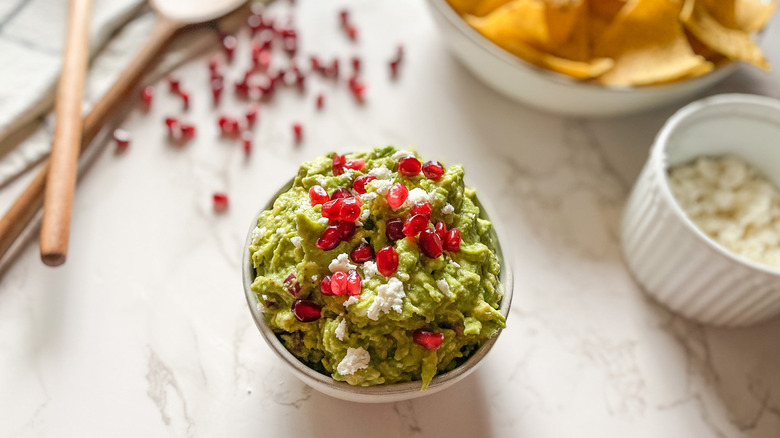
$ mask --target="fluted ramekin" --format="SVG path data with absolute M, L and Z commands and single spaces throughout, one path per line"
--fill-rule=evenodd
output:
M 731 155 L 743 160 L 766 175 L 776 186 L 780 186 L 780 101 L 765 97 L 741 94 L 725 94 L 697 101 L 681 109 L 668 120 L 655 140 L 650 156 L 633 189 L 622 218 L 621 235 L 624 255 L 636 279 L 650 295 L 676 312 L 700 322 L 722 326 L 740 326 L 754 324 L 768 319 L 780 313 L 780 272 L 738 256 L 721 246 L 698 228 L 685 213 L 672 194 L 668 180 L 668 167 L 685 163 L 701 156 Z

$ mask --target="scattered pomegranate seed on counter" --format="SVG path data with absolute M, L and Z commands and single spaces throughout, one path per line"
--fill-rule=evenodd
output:
M 401 183 L 395 183 L 389 188 L 386 196 L 386 200 L 389 206 L 395 210 L 401 207 L 405 202 L 408 196 L 408 189 Z
M 213 100 L 215 106 L 219 104 L 220 99 L 224 86 L 223 79 L 219 77 L 216 77 L 211 80 L 211 88 Z
M 317 95 L 316 100 L 316 108 L 318 109 L 322 109 L 324 105 L 324 95 L 321 93 Z
M 262 28 L 263 21 L 261 16 L 253 13 L 247 19 L 247 26 L 249 27 L 251 36 L 254 37 L 257 32 Z
M 426 219 L 430 219 L 433 211 L 433 208 L 431 204 L 426 202 L 418 203 L 414 205 L 411 209 L 411 215 L 423 215 Z
M 443 249 L 441 238 L 432 230 L 426 228 L 419 234 L 418 242 L 421 252 L 425 255 L 431 258 L 436 258 L 442 255 Z
M 253 128 L 257 120 L 259 111 L 259 106 L 256 104 L 250 104 L 245 115 L 246 120 L 249 128 Z
M 422 167 L 422 171 L 426 178 L 430 179 L 434 181 L 439 181 L 442 177 L 445 171 L 445 170 L 442 164 L 438 162 L 428 161 Z
M 374 251 L 372 246 L 364 242 L 360 242 L 350 253 L 350 259 L 354 262 L 360 264 L 373 260 L 375 255 Z
M 232 35 L 228 34 L 223 36 L 221 42 L 223 50 L 226 56 L 229 63 L 232 62 L 235 49 L 236 49 L 238 42 L 237 38 Z
M 303 132 L 302 124 L 298 122 L 297 122 L 293 124 L 292 129 L 293 127 L 294 140 L 296 144 L 300 144 L 302 140 Z
M 348 38 L 352 41 L 356 41 L 357 39 L 357 28 L 353 25 L 348 25 L 345 29 Z
M 151 86 L 147 86 L 142 89 L 141 94 L 141 98 L 147 110 L 150 108 L 153 100 L 154 88 Z
M 364 82 L 354 77 L 349 80 L 349 87 L 352 94 L 355 99 L 358 103 L 363 103 L 365 95 L 366 86 Z
M 398 162 L 397 171 L 402 175 L 410 178 L 416 176 L 420 173 L 421 169 L 421 163 L 417 158 L 413 157 L 402 157 Z
M 180 83 L 179 79 L 171 75 L 170 74 L 167 78 L 167 82 L 169 86 L 169 91 L 172 93 L 178 93 L 180 89 Z
M 113 138 L 116 142 L 117 147 L 116 150 L 117 153 L 121 153 L 125 151 L 129 146 L 131 138 L 129 133 L 125 130 L 121 129 L 116 129 L 113 133 Z
M 386 277 L 391 277 L 397 270 L 399 262 L 398 254 L 392 246 L 387 246 L 377 251 L 376 258 L 377 269 L 380 274 Z
M 181 123 L 180 128 L 182 139 L 187 140 L 194 138 L 196 133 L 196 127 L 191 124 Z
M 367 193 L 366 186 L 371 181 L 376 179 L 376 177 L 372 175 L 362 175 L 355 179 L 353 185 L 353 189 L 359 194 L 363 194 Z
M 291 310 L 296 319 L 301 322 L 312 322 L 318 320 L 321 316 L 322 306 L 319 305 L 311 301 L 300 299 L 294 301 Z
M 404 226 L 404 222 L 400 219 L 391 219 L 386 223 L 386 227 L 385 234 L 388 239 L 393 242 L 404 238 L 405 236 L 403 230 Z
M 219 212 L 224 212 L 228 207 L 228 195 L 222 192 L 218 192 L 213 194 L 213 205 L 214 211 Z
M 173 117 L 168 117 L 166 118 L 165 119 L 165 123 L 167 127 L 169 136 L 174 136 L 175 133 L 178 132 L 179 121 L 177 118 Z
M 326 190 L 322 186 L 318 185 L 313 185 L 309 190 L 309 196 L 312 206 L 325 203 L 331 200 L 328 195 Z
M 418 329 L 413 332 L 413 342 L 431 351 L 435 351 L 442 345 L 444 338 L 444 334 L 424 330 L 422 329 Z
M 233 136 L 237 136 L 239 133 L 239 121 L 231 117 L 225 116 L 220 116 L 218 120 L 218 125 L 221 131 L 221 135 L 229 137 Z
M 345 27 L 349 25 L 349 11 L 344 9 L 339 11 L 339 19 L 340 25 L 341 27 Z
M 208 67 L 210 72 L 210 75 L 212 78 L 218 75 L 219 63 L 218 59 L 213 56 L 209 59 L 208 63 Z
M 181 91 L 180 90 L 179 95 L 182 99 L 183 107 L 185 111 L 189 109 L 190 102 L 189 95 L 188 93 Z
M 404 53 L 404 48 L 402 44 L 397 47 L 396 55 L 389 63 L 391 75 L 393 79 L 397 78 L 399 66 L 402 62 Z
M 443 240 L 443 248 L 448 251 L 453 252 L 460 252 L 461 237 L 461 233 L 459 229 L 455 228 L 448 232 L 446 236 Z
M 241 136 L 242 146 L 244 151 L 247 156 L 251 153 L 252 146 L 253 134 L 251 131 L 242 131 Z
M 351 61 L 353 69 L 353 75 L 357 75 L 360 72 L 361 68 L 361 60 L 360 58 L 355 56 L 356 57 L 352 57 Z

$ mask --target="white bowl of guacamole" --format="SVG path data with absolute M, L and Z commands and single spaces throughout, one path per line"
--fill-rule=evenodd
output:
M 416 153 L 388 147 L 344 155 L 330 154 L 302 164 L 296 177 L 285 185 L 254 218 L 243 250 L 243 279 L 246 298 L 256 324 L 269 345 L 303 382 L 333 397 L 360 402 L 393 402 L 435 393 L 463 379 L 490 350 L 505 325 L 512 298 L 512 274 L 501 250 L 499 235 L 476 194 L 463 183 L 463 169 L 460 165 L 444 166 L 435 161 L 424 162 Z

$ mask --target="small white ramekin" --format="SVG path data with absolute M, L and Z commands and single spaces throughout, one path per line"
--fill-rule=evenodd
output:
M 499 336 L 500 332 L 486 342 L 463 363 L 451 371 L 434 377 L 426 390 L 421 391 L 421 381 L 366 387 L 360 387 L 337 381 L 312 369 L 293 355 L 283 344 L 266 322 L 265 318 L 258 304 L 257 298 L 251 287 L 254 277 L 254 270 L 247 251 L 259 216 L 264 210 L 272 208 L 276 198 L 292 186 L 291 180 L 271 198 L 266 206 L 255 215 L 249 230 L 242 252 L 242 271 L 245 296 L 255 323 L 266 342 L 292 373 L 304 383 L 327 395 L 347 401 L 370 403 L 387 403 L 413 399 L 439 392 L 462 380 L 475 370 L 477 366 L 492 348 Z M 501 266 L 500 277 L 500 286 L 503 292 L 503 297 L 499 309 L 504 317 L 508 317 L 513 293 L 513 278 L 510 264 L 506 261 L 501 247 L 502 237 L 500 226 L 493 222 L 491 236 L 495 243 L 497 255 Z M 477 201 L 481 211 L 481 217 L 489 219 L 484 202 Z
M 667 174 L 669 167 L 688 162 L 700 156 L 732 155 L 755 167 L 770 179 L 776 186 L 780 186 L 780 101 L 765 97 L 741 94 L 726 94 L 700 100 L 684 107 L 670 118 L 657 136 L 648 160 L 633 189 L 624 212 L 621 228 L 623 250 L 629 266 L 638 281 L 650 295 L 673 310 L 700 322 L 723 326 L 740 326 L 758 323 L 780 313 L 780 272 L 735 255 L 711 239 L 688 218 L 674 197 L 669 186 Z

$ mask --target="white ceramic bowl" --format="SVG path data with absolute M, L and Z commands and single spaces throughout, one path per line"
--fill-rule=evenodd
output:
M 649 294 L 675 311 L 701 322 L 724 326 L 737 326 L 757 323 L 780 313 L 780 272 L 739 257 L 722 247 L 699 229 L 686 215 L 672 194 L 667 177 L 668 168 L 707 155 L 733 155 L 755 167 L 780 188 L 780 101 L 765 97 L 740 94 L 727 94 L 704 99 L 686 106 L 671 117 L 657 136 L 649 158 L 634 187 L 624 213 L 621 230 L 622 243 L 625 256 L 636 278 Z
M 393 402 L 412 399 L 436 393 L 452 386 L 470 374 L 493 347 L 500 333 L 489 340 L 461 365 L 449 372 L 435 376 L 425 391 L 421 391 L 421 381 L 368 387 L 357 387 L 344 382 L 335 381 L 332 377 L 320 373 L 310 368 L 288 351 L 280 340 L 268 326 L 262 313 L 259 309 L 257 298 L 251 287 L 254 277 L 254 270 L 249 257 L 248 250 L 252 237 L 252 231 L 256 228 L 258 216 L 265 210 L 272 208 L 274 200 L 282 193 L 288 190 L 292 184 L 291 180 L 275 194 L 263 209 L 254 216 L 242 253 L 243 281 L 245 295 L 253 318 L 265 341 L 296 377 L 316 390 L 333 397 L 354 402 L 375 403 Z M 504 294 L 499 311 L 508 318 L 513 292 L 513 279 L 510 265 L 506 262 L 501 246 L 501 229 L 493 221 L 492 235 L 501 267 L 500 284 Z M 483 219 L 488 219 L 483 202 L 478 201 Z
M 602 117 L 624 115 L 683 101 L 724 79 L 736 69 L 735 62 L 724 65 L 705 75 L 696 78 L 665 84 L 631 87 L 609 87 L 597 83 L 579 81 L 568 76 L 535 66 L 513 55 L 494 44 L 468 25 L 449 5 L 445 0 L 428 0 L 432 14 L 449 48 L 468 70 L 498 92 L 523 103 L 548 111 L 571 116 Z

